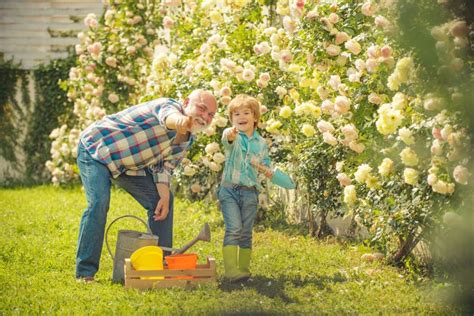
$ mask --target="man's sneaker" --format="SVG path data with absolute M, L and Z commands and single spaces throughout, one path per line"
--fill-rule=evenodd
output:
M 80 277 L 76 278 L 76 281 L 79 283 L 90 283 L 94 282 L 94 276 L 87 276 L 83 277 Z

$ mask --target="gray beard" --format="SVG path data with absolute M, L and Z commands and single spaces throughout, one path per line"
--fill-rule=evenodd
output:
M 190 132 L 193 134 L 197 134 L 203 131 L 204 131 L 207 126 L 202 126 L 197 123 L 193 122 L 193 124 L 192 124 Z

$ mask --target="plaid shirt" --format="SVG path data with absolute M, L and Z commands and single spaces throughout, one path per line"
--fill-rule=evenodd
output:
M 188 141 L 177 144 L 172 144 L 177 131 L 168 129 L 165 124 L 166 118 L 173 113 L 183 113 L 183 106 L 175 99 L 161 98 L 133 106 L 115 114 L 109 115 L 87 127 L 81 134 L 81 142 L 92 157 L 99 162 L 107 166 L 114 178 L 123 173 L 134 176 L 146 176 L 145 168 L 149 169 L 155 182 L 169 185 L 173 170 L 185 156 L 194 139 L 192 134 Z
M 255 130 L 252 136 L 248 137 L 245 133 L 239 132 L 233 142 L 229 143 L 227 139 L 223 137 L 222 142 L 224 146 L 226 160 L 222 178 L 222 182 L 224 183 L 248 186 L 255 186 L 260 189 L 261 185 L 257 179 L 258 175 L 257 169 L 250 164 L 253 157 L 257 158 L 259 162 L 267 166 L 270 166 L 270 160 L 268 152 L 268 147 L 264 139 Z

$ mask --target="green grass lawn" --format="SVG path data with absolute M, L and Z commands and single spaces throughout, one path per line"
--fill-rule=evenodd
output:
M 94 314 L 98 315 L 121 314 L 236 314 L 240 313 L 279 314 L 454 314 L 460 312 L 443 303 L 436 294 L 440 286 L 428 280 L 415 282 L 400 270 L 378 263 L 364 263 L 359 257 L 369 250 L 359 245 L 328 240 L 323 242 L 289 232 L 260 228 L 254 235 L 254 255 L 251 267 L 255 278 L 245 284 L 230 285 L 220 278 L 215 286 L 203 286 L 194 290 L 168 289 L 145 291 L 130 290 L 111 282 L 113 264 L 104 246 L 97 282 L 90 284 L 77 283 L 74 278 L 74 260 L 79 221 L 86 202 L 83 193 L 79 187 L 66 189 L 44 186 L 24 189 L 0 189 L 0 314 Z M 206 221 L 211 225 L 212 241 L 208 243 L 200 242 L 189 251 L 198 253 L 202 262 L 207 254 L 216 257 L 219 277 L 223 272 L 221 249 L 223 235 L 223 221 L 216 207 L 207 203 L 192 203 L 177 200 L 175 204 L 175 246 L 180 246 L 194 237 Z M 146 214 L 128 194 L 114 189 L 108 221 L 123 214 L 139 215 L 144 218 Z M 144 230 L 140 223 L 125 219 L 110 233 L 114 249 L 117 229 L 129 229 Z

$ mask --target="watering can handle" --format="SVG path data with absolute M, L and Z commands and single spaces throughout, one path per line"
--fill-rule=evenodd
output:
M 130 217 L 130 218 L 134 218 L 138 220 L 143 223 L 146 227 L 147 231 L 147 233 L 152 234 L 151 230 L 148 224 L 142 219 L 136 216 L 132 215 L 123 215 L 113 220 L 108 226 L 106 230 L 105 237 L 106 246 L 109 254 L 114 261 L 114 256 L 111 251 L 109 246 L 108 239 L 108 233 L 111 226 L 117 221 L 123 218 Z

